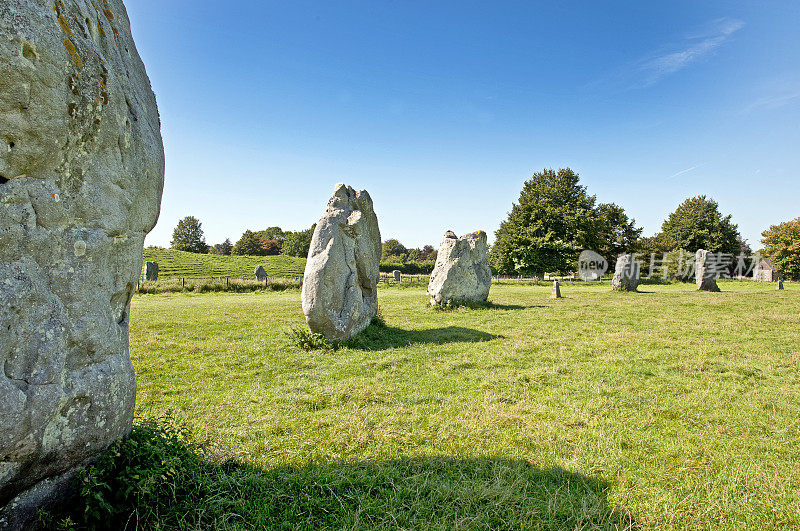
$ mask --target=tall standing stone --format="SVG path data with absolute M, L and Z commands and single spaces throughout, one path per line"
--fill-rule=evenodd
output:
M 142 269 L 143 240 L 158 219 L 164 174 L 164 156 L 155 97 L 131 36 L 129 20 L 122 0 L 0 0 L 0 247 L 0 417 L 0 528 L 25 528 L 39 505 L 53 501 L 78 467 L 131 429 L 135 394 L 134 370 L 128 354 L 129 304 Z
M 339 184 L 330 199 L 326 210 L 316 226 L 312 239 L 305 270 L 302 291 L 302 308 L 310 329 L 314 332 L 322 334 L 330 341 L 344 340 L 364 330 L 376 315 L 378 306 L 377 295 L 377 284 L 380 276 L 379 265 L 382 248 L 379 227 L 371 198 L 365 190 L 357 192 L 350 186 Z
M 718 273 L 717 264 L 714 263 L 714 254 L 702 249 L 696 252 L 695 268 L 696 284 L 698 290 L 702 291 L 717 292 L 721 291 L 718 286 L 716 281 Z
M 432 305 L 459 302 L 482 302 L 487 300 L 491 284 L 491 271 L 488 263 L 487 252 L 487 234 L 483 231 L 478 231 L 459 237 L 452 231 L 447 231 L 439 248 L 435 265 L 429 281 L 428 294 Z
M 779 278 L 777 282 L 776 289 L 777 290 L 784 290 L 784 284 L 783 279 Z
M 393 278 L 393 280 L 398 283 L 401 282 L 402 276 L 401 271 L 399 270 L 395 270 L 392 272 Z
M 631 254 L 624 254 L 619 256 L 616 263 L 615 272 L 612 279 L 612 290 L 617 291 L 637 291 L 640 280 L 640 267 Z
M 159 266 L 157 262 L 147 261 L 145 264 L 145 277 L 147 281 L 157 281 L 159 273 Z
M 554 280 L 553 285 L 551 291 L 551 297 L 557 299 L 562 297 L 560 290 L 560 284 L 558 280 Z
M 257 280 L 262 282 L 267 280 L 267 273 L 263 265 L 259 265 L 254 269 L 254 274 Z

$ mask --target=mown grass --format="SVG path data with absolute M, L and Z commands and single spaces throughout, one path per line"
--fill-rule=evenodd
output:
M 254 278 L 255 267 L 263 264 L 268 276 L 290 278 L 302 276 L 304 271 L 306 259 L 281 255 L 277 256 L 226 256 L 185 252 L 172 249 L 144 248 L 144 261 L 154 261 L 159 263 L 159 277 L 180 277 L 195 278 L 218 277 L 236 277 L 249 279 Z M 142 274 L 144 276 L 144 264 Z
M 292 348 L 285 331 L 303 325 L 298 293 L 136 295 L 132 304 L 131 353 L 137 372 L 137 412 L 145 416 L 171 411 L 200 438 L 214 441 L 216 458 L 241 463 L 217 475 L 216 493 L 230 502 L 202 525 L 223 528 L 506 529 L 513 528 L 774 529 L 800 526 L 800 290 L 792 283 L 781 293 L 770 284 L 722 282 L 723 294 L 698 293 L 684 284 L 642 286 L 642 293 L 611 293 L 606 285 L 562 284 L 563 300 L 550 299 L 550 286 L 494 285 L 487 307 L 431 310 L 423 289 L 383 289 L 379 292 L 383 322 L 335 351 Z

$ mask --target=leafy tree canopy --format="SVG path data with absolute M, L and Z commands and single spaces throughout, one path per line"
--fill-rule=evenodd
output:
M 763 253 L 784 278 L 796 280 L 800 279 L 800 217 L 793 220 L 775 225 L 762 232 L 762 242 L 765 246 Z
M 314 223 L 310 228 L 302 231 L 294 232 L 290 232 L 286 234 L 281 251 L 284 255 L 300 257 L 307 257 L 309 252 L 310 245 L 316 225 Z
M 260 238 L 252 231 L 246 230 L 234 246 L 233 245 L 232 254 L 237 255 L 252 255 L 256 256 L 261 255 L 263 250 L 260 243 Z
M 199 220 L 193 216 L 187 216 L 179 221 L 173 232 L 171 247 L 178 250 L 196 253 L 202 253 L 204 254 L 208 252 L 208 246 L 205 241 L 204 234 Z
M 742 248 L 742 241 L 737 225 L 732 223 L 730 215 L 724 216 L 720 213 L 718 203 L 712 199 L 702 195 L 685 200 L 665 221 L 662 226 L 662 231 L 665 236 L 674 242 L 675 247 L 689 250 L 693 252 L 699 249 L 738 255 Z
M 496 233 L 496 240 L 491 253 L 492 264 L 500 273 L 538 273 L 563 271 L 575 268 L 578 256 L 583 249 L 596 250 L 610 260 L 618 253 L 631 251 L 642 230 L 635 227 L 635 220 L 629 219 L 622 208 L 614 204 L 597 204 L 595 196 L 588 194 L 586 188 L 579 183 L 579 175 L 568 168 L 556 170 L 548 169 L 536 173 L 525 183 L 518 199 Z

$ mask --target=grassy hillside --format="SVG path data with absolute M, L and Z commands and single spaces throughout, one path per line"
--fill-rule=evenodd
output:
M 642 293 L 618 294 L 605 285 L 563 285 L 564 300 L 551 300 L 549 286 L 494 285 L 489 308 L 433 312 L 423 289 L 381 288 L 380 303 L 385 326 L 374 326 L 340 351 L 303 351 L 289 345 L 285 331 L 305 325 L 297 292 L 135 296 L 131 310 L 131 357 L 137 373 L 137 411 L 141 416 L 171 411 L 223 455 L 234 457 L 244 465 L 205 469 L 203 499 L 181 497 L 186 504 L 173 511 L 183 528 L 474 529 L 771 529 L 800 527 L 800 326 L 800 292 L 792 283 L 781 293 L 771 284 L 720 282 L 723 293 L 701 293 L 684 284 L 643 286 Z M 157 467 L 152 474 L 172 494 L 171 464 Z M 153 511 L 154 504 L 143 503 L 138 514 Z M 168 522 L 164 513 L 150 521 Z
M 223 256 L 191 253 L 169 249 L 145 249 L 144 250 L 144 260 L 158 262 L 160 278 L 179 277 L 195 278 L 216 276 L 245 277 L 253 277 L 255 268 L 260 264 L 264 266 L 269 276 L 278 277 L 296 277 L 302 275 L 305 267 L 306 259 L 286 256 Z

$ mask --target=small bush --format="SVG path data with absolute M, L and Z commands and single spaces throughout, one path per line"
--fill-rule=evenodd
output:
M 80 528 L 105 529 L 200 528 L 225 512 L 229 505 L 225 497 L 219 496 L 215 484 L 218 467 L 209 463 L 206 456 L 207 444 L 196 442 L 186 427 L 167 417 L 137 421 L 129 436 L 118 440 L 93 464 L 79 473 L 75 481 L 79 498 L 61 518 L 61 527 L 71 528 L 76 525 Z
M 335 350 L 339 347 L 338 343 L 330 342 L 321 334 L 315 333 L 303 328 L 298 328 L 292 327 L 286 334 L 291 345 L 301 349 L 309 351 L 314 350 Z

